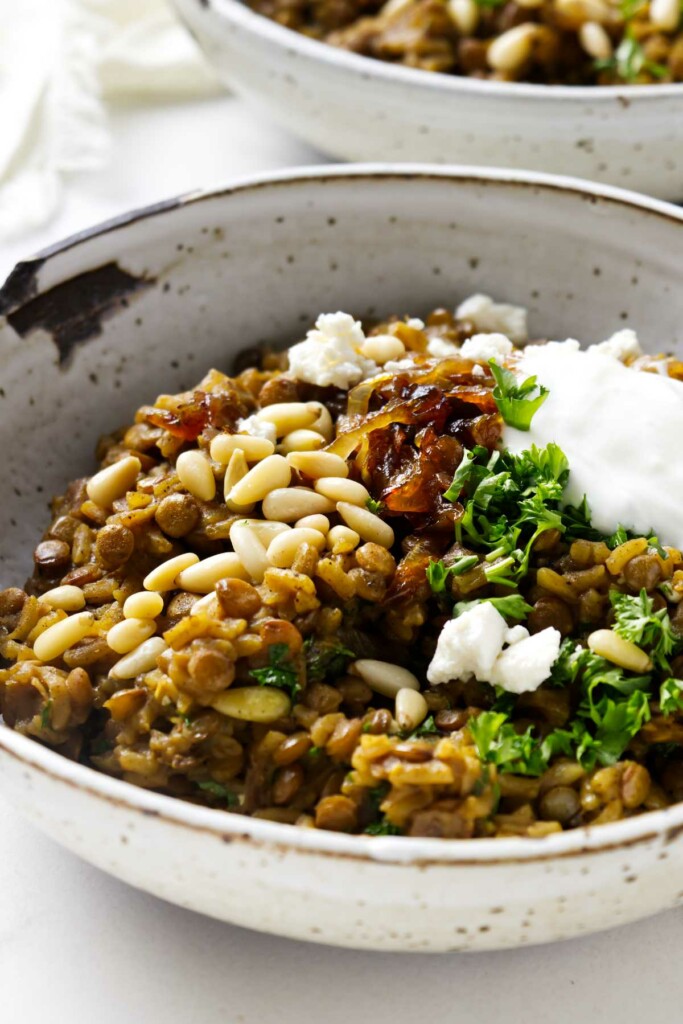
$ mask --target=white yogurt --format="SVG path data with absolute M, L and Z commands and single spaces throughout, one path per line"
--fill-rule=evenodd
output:
M 551 393 L 534 417 L 528 433 L 505 426 L 503 442 L 513 453 L 555 441 L 569 459 L 570 475 L 566 496 L 567 504 L 578 504 L 586 494 L 596 529 L 611 534 L 619 524 L 642 534 L 652 530 L 663 542 L 683 547 L 683 383 L 666 376 L 629 369 L 610 354 L 593 349 L 580 351 L 577 341 L 526 347 L 516 370 L 522 378 L 534 375 Z

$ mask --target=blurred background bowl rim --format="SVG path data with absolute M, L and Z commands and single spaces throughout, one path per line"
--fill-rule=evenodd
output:
M 580 85 L 576 86 L 523 82 L 503 82 L 413 68 L 354 53 L 304 35 L 252 10 L 241 0 L 188 0 L 208 10 L 213 9 L 248 32 L 261 36 L 267 41 L 286 49 L 297 51 L 311 60 L 355 73 L 366 78 L 377 77 L 387 81 L 419 88 L 425 91 L 467 92 L 487 98 L 558 100 L 596 101 L 603 103 L 616 100 L 626 106 L 635 101 L 653 102 L 658 98 L 676 98 L 683 101 L 683 83 L 616 85 Z

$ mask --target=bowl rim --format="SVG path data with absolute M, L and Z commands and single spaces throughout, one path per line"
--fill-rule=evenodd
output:
M 0 720 L 0 753 L 19 762 L 25 770 L 34 771 L 106 803 L 146 817 L 156 817 L 180 828 L 209 835 L 223 842 L 239 842 L 251 846 L 379 864 L 426 866 L 506 865 L 553 861 L 661 842 L 670 843 L 683 833 L 683 802 L 658 811 L 653 811 L 597 827 L 585 827 L 536 839 L 516 837 L 476 839 L 438 839 L 415 837 L 377 837 L 326 832 L 243 816 L 198 805 L 138 787 L 72 761 L 34 740 L 13 731 Z M 675 225 L 683 226 L 683 209 L 638 193 L 569 177 L 515 170 L 410 164 L 365 164 L 296 168 L 242 177 L 220 188 L 195 191 L 131 211 L 71 235 L 17 264 L 0 290 L 0 308 L 13 306 L 13 282 L 25 284 L 27 272 L 37 273 L 46 261 L 88 241 L 186 206 L 284 186 L 305 187 L 349 180 L 367 184 L 379 181 L 435 181 L 473 182 L 483 186 L 513 185 L 576 196 L 579 201 L 603 200 L 645 214 L 654 214 Z
M 279 24 L 247 7 L 243 0 L 172 0 L 183 15 L 184 4 L 192 3 L 201 8 L 204 16 L 209 16 L 212 9 L 243 30 L 288 51 L 290 55 L 297 55 L 353 73 L 364 79 L 376 78 L 428 91 L 469 94 L 499 100 L 532 99 L 548 101 L 573 99 L 585 104 L 587 100 L 600 103 L 617 102 L 626 109 L 634 101 L 653 102 L 658 97 L 683 99 L 683 82 L 678 83 L 593 86 L 587 85 L 576 86 L 521 82 L 501 82 L 433 72 L 390 63 L 341 49 L 323 41 L 313 39 Z

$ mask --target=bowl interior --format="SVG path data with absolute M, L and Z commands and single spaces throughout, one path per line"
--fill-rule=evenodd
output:
M 683 340 L 679 297 L 683 280 L 682 213 L 662 204 L 621 198 L 617 192 L 505 174 L 411 170 L 363 170 L 285 175 L 280 180 L 251 182 L 225 192 L 176 201 L 150 213 L 144 211 L 20 267 L 5 285 L 0 300 L 7 316 L 0 325 L 0 439 L 6 470 L 0 555 L 0 585 L 21 584 L 30 570 L 31 551 L 48 518 L 46 502 L 72 478 L 91 471 L 97 437 L 129 421 L 137 406 L 165 391 L 191 387 L 212 366 L 228 370 L 236 353 L 264 342 L 282 344 L 301 337 L 318 313 L 342 309 L 367 319 L 393 311 L 418 315 L 437 305 L 451 306 L 475 290 L 530 307 L 531 336 L 599 341 L 626 324 L 636 329 L 646 349 L 675 351 Z

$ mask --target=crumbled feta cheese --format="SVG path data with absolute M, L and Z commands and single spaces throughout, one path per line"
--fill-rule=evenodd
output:
M 323 387 L 335 386 L 346 390 L 363 379 L 378 373 L 377 364 L 363 356 L 360 350 L 365 341 L 361 324 L 343 311 L 331 314 L 321 314 L 318 318 L 314 329 L 307 331 L 307 339 L 289 348 L 289 370 L 297 379 Z
M 457 318 L 470 320 L 480 332 L 490 333 L 500 332 L 517 344 L 524 343 L 528 339 L 527 322 L 527 310 L 523 307 L 494 302 L 490 296 L 482 294 L 475 294 L 466 299 L 457 307 L 455 314 Z
M 590 347 L 588 351 L 601 353 L 622 361 L 642 355 L 642 350 L 636 332 L 629 328 L 623 328 L 604 341 Z
M 267 421 L 258 419 L 256 415 L 252 415 L 246 418 L 238 420 L 236 432 L 264 438 L 275 444 L 277 440 L 277 432 L 275 424 Z
M 524 630 L 527 636 L 514 642 L 508 633 L 509 646 L 501 652 L 494 665 L 488 681 L 511 693 L 518 694 L 536 690 L 543 682 L 549 678 L 552 666 L 559 654 L 561 639 L 560 631 L 552 627 L 547 628 L 531 636 Z M 516 627 L 511 633 L 525 627 Z
M 507 623 L 490 602 L 482 602 L 444 625 L 439 635 L 434 656 L 427 670 L 427 679 L 434 684 L 443 683 L 455 679 L 466 681 L 473 677 L 481 680 L 488 681 L 496 659 L 501 652 L 508 629 Z
M 427 678 L 433 684 L 443 683 L 455 679 L 466 681 L 472 678 L 497 685 L 510 692 L 517 694 L 537 689 L 549 676 L 551 668 L 559 653 L 561 638 L 559 631 L 550 627 L 533 636 L 521 625 L 508 627 L 505 618 L 488 602 L 482 602 L 445 624 L 439 636 L 435 653 L 427 671 Z
M 424 330 L 426 324 L 421 319 L 417 318 L 411 318 L 406 321 L 406 325 L 416 330 Z
M 385 363 L 382 368 L 382 371 L 386 373 L 399 373 L 406 370 L 410 370 L 415 368 L 415 363 L 413 359 L 409 357 L 407 357 L 400 360 L 392 360 Z
M 476 362 L 487 363 L 491 359 L 497 359 L 509 355 L 513 350 L 513 345 L 509 338 L 501 333 L 478 333 L 465 340 L 460 350 L 463 357 Z
M 453 343 L 440 338 L 433 338 L 428 342 L 427 349 L 428 354 L 433 357 L 445 359 L 460 354 L 460 348 Z
M 475 364 L 472 370 L 472 375 L 474 376 L 485 377 L 486 375 L 484 370 L 482 366 L 478 364 Z

